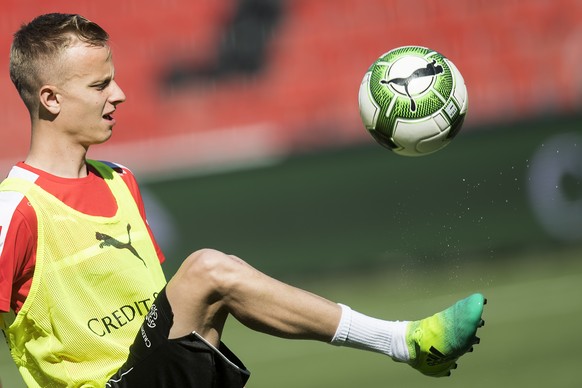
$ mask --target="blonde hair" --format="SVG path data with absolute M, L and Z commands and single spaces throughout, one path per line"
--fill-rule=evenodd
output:
M 37 96 L 38 90 L 46 80 L 45 75 L 50 71 L 54 71 L 57 65 L 57 61 L 65 49 L 80 41 L 88 45 L 104 47 L 108 45 L 109 35 L 100 26 L 77 14 L 50 13 L 36 17 L 30 23 L 22 25 L 20 29 L 14 34 L 10 55 L 10 77 L 25 104 L 31 112 L 37 105 Z

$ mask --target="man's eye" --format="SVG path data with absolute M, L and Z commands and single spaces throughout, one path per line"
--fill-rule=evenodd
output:
M 109 84 L 109 82 L 105 82 L 98 84 L 94 86 L 97 90 L 101 91 L 105 89 Z

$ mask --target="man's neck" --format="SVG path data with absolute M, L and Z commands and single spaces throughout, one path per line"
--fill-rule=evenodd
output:
M 54 136 L 40 136 L 40 131 L 33 132 L 31 146 L 25 162 L 28 165 L 56 176 L 66 178 L 82 178 L 87 176 L 86 160 L 87 148 L 69 141 L 65 138 Z
M 87 167 L 84 158 L 81 163 L 73 161 L 67 161 L 61 160 L 56 162 L 49 160 L 42 160 L 29 157 L 23 162 L 26 164 L 37 169 L 44 171 L 52 175 L 64 178 L 83 178 L 87 176 Z

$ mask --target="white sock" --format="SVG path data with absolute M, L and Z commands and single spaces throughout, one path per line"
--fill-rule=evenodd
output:
M 410 359 L 408 348 L 406 342 L 406 329 L 409 321 L 387 321 L 374 318 L 364 315 L 353 310 L 347 306 L 340 304 L 342 311 L 342 315 L 336 332 L 331 342 L 332 345 L 343 346 L 372 351 L 384 354 L 390 356 L 394 361 L 406 362 Z

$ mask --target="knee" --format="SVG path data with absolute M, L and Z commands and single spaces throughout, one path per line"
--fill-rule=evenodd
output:
M 244 262 L 237 257 L 223 253 L 219 251 L 211 249 L 201 249 L 189 255 L 182 265 L 179 271 L 186 277 L 186 281 L 193 286 L 199 288 L 206 288 L 208 292 L 215 295 L 224 296 L 230 293 L 236 286 L 242 278 L 241 272 L 244 267 Z

